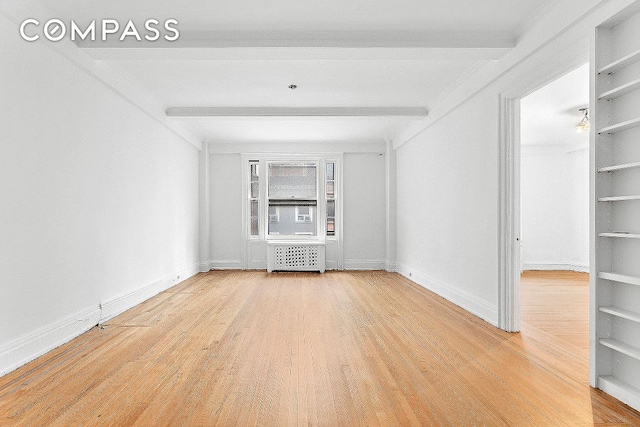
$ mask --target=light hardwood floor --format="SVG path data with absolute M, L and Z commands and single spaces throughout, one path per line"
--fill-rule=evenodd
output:
M 640 414 L 588 386 L 588 351 L 585 340 L 586 284 L 581 276 L 559 280 L 564 296 L 545 297 L 545 288 L 552 285 L 542 276 L 523 277 L 523 334 L 507 334 L 395 274 L 381 272 L 275 273 L 231 271 L 203 273 L 183 283 L 19 369 L 0 379 L 0 425 L 69 426 L 106 425 L 237 425 L 241 426 L 320 425 L 334 426 L 379 425 L 539 426 L 640 425 Z M 563 329 L 549 329 L 553 315 L 563 323 Z M 550 308 L 542 299 L 559 304 L 560 310 Z

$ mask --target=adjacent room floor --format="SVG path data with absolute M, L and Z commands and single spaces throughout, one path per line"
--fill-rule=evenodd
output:
M 218 271 L 196 276 L 0 379 L 0 425 L 347 425 L 508 425 L 549 426 L 602 424 L 640 425 L 640 414 L 588 386 L 587 311 L 588 286 L 581 275 L 526 274 L 523 279 L 523 333 L 507 334 L 394 273 L 378 272 L 281 273 Z M 552 286 L 554 297 L 546 293 Z M 559 321 L 561 328 L 550 327 Z

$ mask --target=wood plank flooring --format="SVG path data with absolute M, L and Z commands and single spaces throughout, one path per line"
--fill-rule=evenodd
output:
M 523 334 L 507 334 L 396 274 L 377 272 L 280 273 L 224 271 L 198 275 L 0 379 L 0 425 L 59 426 L 135 426 L 227 425 L 250 426 L 312 425 L 341 426 L 376 425 L 547 426 L 640 425 L 640 414 L 588 386 L 588 355 L 582 331 L 573 343 L 567 339 L 573 328 L 582 328 L 584 322 L 567 315 L 566 328 L 558 336 L 544 324 L 552 310 L 536 303 L 523 307 Z M 523 278 L 523 295 L 538 301 L 543 298 L 537 278 Z M 574 309 L 570 301 L 564 301 L 561 316 Z

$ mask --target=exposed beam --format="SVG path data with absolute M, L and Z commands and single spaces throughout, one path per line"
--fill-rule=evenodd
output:
M 81 41 L 77 45 L 96 60 L 234 60 L 332 60 L 375 59 L 470 60 L 497 60 L 516 45 L 513 35 L 499 32 L 419 32 L 415 31 L 377 32 L 316 32 L 291 31 L 283 32 L 184 32 L 176 42 L 159 41 L 153 42 L 130 40 L 120 42 L 117 38 L 107 42 L 97 41 Z
M 414 47 L 370 47 L 366 48 L 326 47 L 245 47 L 223 48 L 194 48 L 133 47 L 123 48 L 116 46 L 106 46 L 102 47 L 81 47 L 82 51 L 95 60 L 118 61 L 139 61 L 143 60 L 184 61 L 245 60 L 356 60 L 423 60 L 440 61 L 444 60 L 463 61 L 493 61 L 498 60 L 511 50 L 511 48 L 489 47 L 460 48 Z
M 405 107 L 328 107 L 306 108 L 258 107 L 171 107 L 166 110 L 167 117 L 360 117 L 383 116 L 402 116 L 425 117 L 429 114 L 426 108 Z

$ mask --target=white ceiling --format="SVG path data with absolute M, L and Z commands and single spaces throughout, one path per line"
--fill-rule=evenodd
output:
M 589 64 L 585 64 L 534 92 L 521 100 L 521 141 L 524 146 L 540 146 L 552 148 L 563 147 L 570 149 L 583 148 L 588 146 L 589 138 L 589 132 L 577 133 L 575 127 L 584 115 L 578 109 L 589 106 Z
M 298 108 L 321 107 L 418 107 L 431 109 L 454 87 L 485 62 L 499 59 L 515 45 L 524 28 L 550 4 L 552 0 L 437 0 L 329 0 L 321 1 L 295 0 L 243 0 L 227 1 L 193 0 L 184 1 L 64 0 L 55 1 L 32 0 L 65 22 L 72 19 L 79 23 L 106 18 L 142 22 L 149 18 L 178 20 L 181 38 L 170 45 L 148 43 L 132 47 L 122 43 L 79 45 L 94 60 L 110 64 L 124 73 L 163 107 L 277 107 Z M 184 124 L 205 141 L 391 140 L 418 117 L 408 116 L 374 117 L 226 117 L 170 118 Z M 287 89 L 290 84 L 297 84 L 297 90 Z

